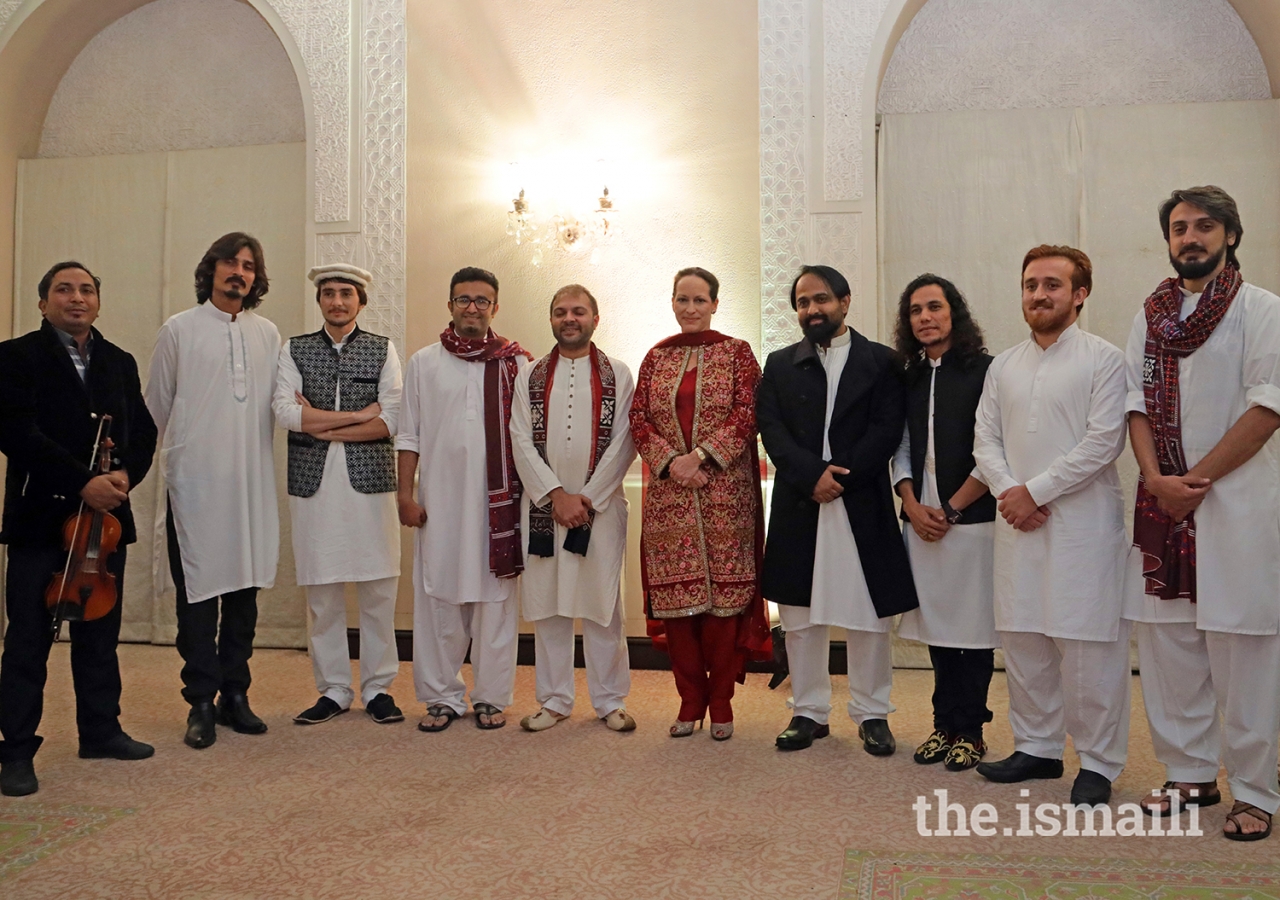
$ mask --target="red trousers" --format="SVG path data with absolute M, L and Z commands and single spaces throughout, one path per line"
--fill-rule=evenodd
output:
M 700 613 L 693 617 L 663 619 L 674 678 L 682 702 L 678 718 L 682 721 L 700 721 L 709 708 L 711 721 L 715 723 L 728 723 L 734 721 L 731 703 L 737 677 L 743 665 L 742 652 L 737 645 L 737 635 L 740 623 L 739 616 L 721 617 Z

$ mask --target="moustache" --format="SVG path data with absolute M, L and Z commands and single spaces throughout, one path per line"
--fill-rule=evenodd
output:
M 1207 253 L 1207 249 L 1202 246 L 1197 244 L 1191 244 L 1182 248 L 1180 255 L 1186 255 L 1193 252 L 1202 253 Z
M 227 279 L 227 284 L 237 284 L 243 288 L 246 284 L 245 280 L 239 276 L 232 276 Z

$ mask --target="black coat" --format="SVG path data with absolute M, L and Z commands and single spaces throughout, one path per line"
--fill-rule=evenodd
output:
M 757 421 L 766 451 L 776 470 L 762 579 L 763 596 L 781 605 L 810 606 L 819 509 L 811 493 L 829 463 L 851 470 L 838 478 L 866 580 L 877 614 L 883 618 L 918 608 L 918 600 L 891 493 L 889 463 L 902 439 L 905 416 L 904 388 L 893 351 L 853 331 L 848 360 L 841 375 L 829 430 L 832 459 L 822 459 L 826 405 L 826 373 L 812 344 L 806 339 L 769 355 L 758 392 Z
M 950 351 L 943 355 L 935 376 L 934 401 L 935 475 L 941 500 L 949 500 L 967 479 L 975 467 L 973 449 L 976 412 L 992 357 L 983 352 L 961 361 Z M 932 367 L 926 362 L 907 372 L 907 425 L 910 438 L 912 479 L 917 500 L 921 497 L 928 438 L 928 410 Z M 966 508 L 958 525 L 995 521 L 996 499 L 988 492 Z
M 68 353 L 52 327 L 45 321 L 38 330 L 0 344 L 0 451 L 8 458 L 1 542 L 12 544 L 61 544 L 61 525 L 80 508 L 79 492 L 94 474 L 90 468 L 98 426 L 91 413 L 112 415 L 113 468 L 127 471 L 131 488 L 141 483 L 151 466 L 158 432 L 143 400 L 135 358 L 107 340 L 94 328 L 92 350 L 86 381 L 82 382 Z M 111 512 L 122 523 L 122 545 L 136 541 L 136 532 L 128 500 Z

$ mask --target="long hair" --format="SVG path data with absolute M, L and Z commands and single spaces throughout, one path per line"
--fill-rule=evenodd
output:
M 896 349 L 903 358 L 908 371 L 923 364 L 924 347 L 914 334 L 910 323 L 910 307 L 912 295 L 922 287 L 933 285 L 941 289 L 950 307 L 951 323 L 951 351 L 963 364 L 986 350 L 982 329 L 973 318 L 966 300 L 956 286 L 946 278 L 930 273 L 925 273 L 912 280 L 901 294 L 894 336 Z
M 211 298 L 214 272 L 218 261 L 234 259 L 242 248 L 248 247 L 253 255 L 255 275 L 252 287 L 242 301 L 242 309 L 248 310 L 258 306 L 270 287 L 261 244 L 255 237 L 242 232 L 231 232 L 217 239 L 206 252 L 195 270 L 195 288 L 198 303 L 203 304 Z
M 1176 190 L 1159 206 L 1159 219 L 1166 244 L 1169 240 L 1171 213 L 1178 204 L 1184 202 L 1196 207 L 1213 219 L 1222 223 L 1226 232 L 1236 234 L 1235 245 L 1228 243 L 1226 249 L 1227 262 L 1239 268 L 1236 252 L 1243 237 L 1243 228 L 1236 202 L 1226 191 L 1216 185 L 1208 185 Z

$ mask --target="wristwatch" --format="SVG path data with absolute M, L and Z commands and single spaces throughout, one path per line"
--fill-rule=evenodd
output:
M 705 463 L 708 458 L 707 452 L 700 446 L 696 446 L 693 451 L 699 459 L 700 463 Z
M 951 525 L 955 525 L 963 517 L 963 512 L 955 510 L 947 501 L 943 501 L 941 507 L 947 522 Z

